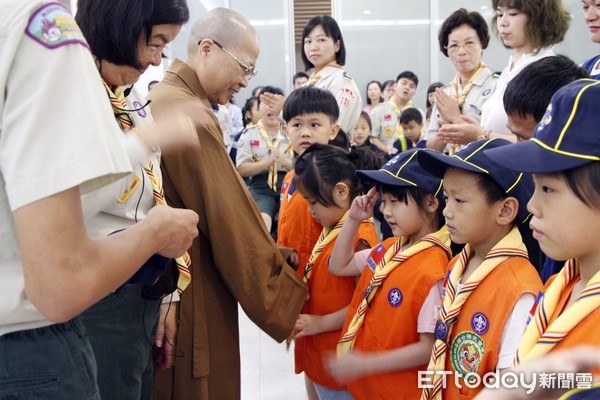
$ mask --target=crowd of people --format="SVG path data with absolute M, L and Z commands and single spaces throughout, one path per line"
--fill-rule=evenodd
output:
M 437 44 L 457 72 L 450 83 L 431 82 L 424 110 L 412 103 L 420 78 L 407 69 L 386 82 L 370 81 L 363 96 L 345 66 L 346 48 L 338 22 L 325 14 L 309 19 L 302 33 L 304 71 L 294 75 L 291 94 L 271 85 L 258 87 L 240 110 L 231 100 L 254 76 L 261 47 L 250 20 L 230 9 L 214 8 L 191 23 L 185 59 L 172 61 L 161 81 L 153 81 L 146 99 L 133 86 L 148 67 L 161 65 L 164 50 L 191 18 L 186 0 L 78 0 L 75 18 L 65 4 L 44 0 L 0 0 L 0 82 L 3 94 L 0 121 L 0 278 L 0 398 L 39 399 L 240 399 L 238 303 L 254 323 L 276 340 L 294 346 L 295 372 L 304 375 L 307 399 L 514 399 L 555 396 L 578 385 L 568 398 L 597 398 L 591 379 L 575 381 L 575 374 L 600 369 L 600 246 L 600 138 L 599 134 L 600 55 L 579 66 L 551 49 L 565 37 L 572 19 L 560 0 L 491 0 L 494 13 L 490 26 L 478 12 L 459 8 L 442 22 Z M 507 372 L 531 375 L 546 373 L 571 374 L 571 384 L 539 386 L 532 392 L 502 387 L 500 375 Z M 505 69 L 498 76 L 482 61 L 490 41 L 490 29 L 512 53 Z M 581 0 L 592 41 L 600 44 L 600 6 L 592 0 Z M 480 377 L 496 373 L 495 388 Z

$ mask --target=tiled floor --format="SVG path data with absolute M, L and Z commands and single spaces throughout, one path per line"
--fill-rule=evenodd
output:
M 241 382 L 242 400 L 279 400 L 284 398 L 288 400 L 306 400 L 303 375 L 294 375 L 293 346 L 288 352 L 284 343 L 278 343 L 263 332 L 244 314 L 243 310 L 239 307 L 241 366 Z

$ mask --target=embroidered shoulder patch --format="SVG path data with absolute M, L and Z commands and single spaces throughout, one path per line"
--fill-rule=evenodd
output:
M 48 48 L 53 49 L 67 44 L 78 43 L 90 49 L 80 29 L 77 25 L 74 19 L 66 7 L 58 3 L 47 3 L 34 12 L 29 21 L 26 30 L 27 35 L 39 43 Z

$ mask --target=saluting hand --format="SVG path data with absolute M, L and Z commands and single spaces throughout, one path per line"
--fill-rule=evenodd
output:
M 372 187 L 366 195 L 356 197 L 353 201 L 351 205 L 348 217 L 349 218 L 360 221 L 366 220 L 373 217 L 375 204 L 376 204 L 379 198 L 379 193 L 375 187 Z

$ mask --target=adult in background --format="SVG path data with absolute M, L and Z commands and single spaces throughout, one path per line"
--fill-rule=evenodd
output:
M 362 110 L 366 112 L 371 116 L 374 108 L 378 105 L 384 102 L 382 95 L 382 87 L 380 82 L 373 80 L 367 84 L 367 92 L 366 90 L 367 98 L 367 105 Z
M 232 10 L 217 7 L 201 16 L 191 29 L 186 61 L 174 60 L 163 79 L 150 94 L 152 112 L 158 122 L 178 109 L 192 117 L 201 148 L 167 155 L 161 159 L 166 198 L 175 207 L 189 207 L 198 212 L 200 234 L 190 250 L 193 281 L 182 295 L 178 311 L 179 323 L 175 345 L 184 355 L 176 359 L 174 369 L 155 372 L 154 398 L 159 399 L 240 399 L 240 375 L 238 316 L 238 301 L 251 320 L 276 340 L 282 341 L 292 332 L 296 318 L 306 298 L 306 288 L 293 269 L 287 265 L 265 228 L 259 211 L 224 148 L 222 133 L 211 110 L 211 103 L 225 104 L 236 93 L 248 85 L 249 80 L 255 73 L 255 65 L 259 52 L 259 44 L 256 32 L 247 19 Z
M 589 0 L 582 0 L 582 5 L 584 13 L 584 18 L 590 32 L 590 40 L 595 43 L 600 43 L 600 5 L 597 1 Z M 593 57 L 582 64 L 582 66 L 590 75 L 594 79 L 600 79 L 600 55 Z
M 507 84 L 525 67 L 535 61 L 553 54 L 552 45 L 562 42 L 569 27 L 571 18 L 563 5 L 562 0 L 524 0 L 520 1 L 508 0 L 492 0 L 492 6 L 495 12 L 492 22 L 492 26 L 500 37 L 504 46 L 515 51 L 510 57 L 507 66 L 502 72 L 493 92 L 483 106 L 480 124 L 468 117 L 464 117 L 462 122 L 444 124 L 438 132 L 438 139 L 450 144 L 460 144 L 460 137 L 472 137 L 483 139 L 498 137 L 516 142 L 516 137 L 507 129 L 507 116 L 503 106 L 503 97 Z
M 139 139 L 146 142 L 151 141 L 142 128 L 154 122 L 145 100 L 133 86 L 148 67 L 161 65 L 164 47 L 175 38 L 189 18 L 189 11 L 185 0 L 78 0 L 76 19 L 89 45 L 105 87 L 104 101 L 113 108 L 112 120 L 121 128 L 123 136 L 130 140 Z M 82 319 L 87 329 L 98 366 L 98 383 L 101 397 L 107 399 L 151 399 L 153 375 L 153 344 L 162 349 L 166 367 L 173 351 L 170 345 L 174 338 L 176 301 L 180 298 L 177 294 L 167 297 L 161 307 L 161 296 L 171 293 L 151 294 L 152 279 L 138 275 L 132 281 L 115 290 L 82 314 Z M 130 227 L 147 216 L 150 210 L 162 201 L 154 198 L 161 195 L 162 183 L 160 168 L 161 155 L 159 151 L 148 151 L 142 153 L 131 175 L 106 188 L 83 197 L 84 205 L 101 203 L 100 212 L 86 219 L 87 230 L 92 237 L 104 237 Z M 150 271 L 153 266 L 165 268 L 169 260 L 156 255 L 146 264 L 140 274 Z M 186 260 L 180 259 L 179 263 L 185 268 Z M 111 20 L 111 29 L 107 29 L 107 20 Z M 165 339 L 165 326 L 169 335 Z M 182 281 L 180 289 L 185 289 Z M 162 317 L 159 325 L 159 313 Z
M 321 15 L 312 18 L 305 26 L 302 33 L 302 42 L 303 46 L 302 59 L 306 70 L 314 69 L 307 83 L 318 88 L 329 90 L 337 99 L 340 112 L 338 123 L 351 141 L 351 133 L 362 111 L 363 103 L 358 86 L 344 68 L 346 57 L 346 51 L 341 31 L 336 21 L 331 16 Z
M 17 399 L 100 399 L 96 378 L 96 364 L 86 331 L 78 315 L 125 282 L 154 253 L 160 252 L 168 258 L 183 254 L 196 234 L 197 217 L 194 212 L 162 206 L 153 208 L 144 220 L 115 235 L 92 240 L 86 231 L 80 196 L 129 175 L 131 168 L 118 127 L 86 41 L 68 10 L 58 3 L 35 0 L 5 0 L 0 7 L 0 93 L 0 234 L 0 355 L 0 397 Z
M 462 123 L 461 116 L 467 116 L 478 122 L 481 120 L 482 106 L 491 96 L 495 88 L 498 79 L 482 60 L 483 51 L 488 47 L 490 38 L 486 21 L 479 13 L 461 8 L 453 13 L 443 22 L 438 35 L 440 50 L 445 56 L 449 58 L 456 70 L 456 74 L 452 82 L 440 89 L 435 89 L 434 96 L 435 100 L 425 138 L 428 147 L 439 151 L 444 150 L 451 153 L 465 145 L 477 139 L 478 130 L 468 131 L 461 131 L 462 135 L 457 137 L 453 143 L 449 145 L 437 137 L 440 126 L 445 123 Z

